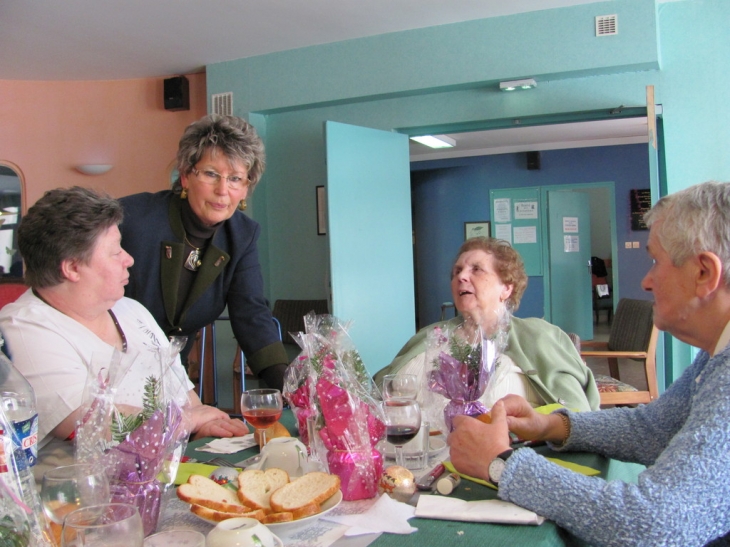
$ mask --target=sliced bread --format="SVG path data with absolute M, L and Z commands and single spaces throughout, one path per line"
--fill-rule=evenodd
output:
M 278 512 L 287 511 L 296 512 L 314 504 L 318 506 L 337 492 L 340 487 L 340 480 L 338 476 L 320 472 L 310 472 L 278 489 L 270 496 L 270 505 L 273 511 Z M 303 516 L 294 518 L 303 518 Z
M 177 490 L 177 494 L 180 499 L 188 503 L 206 507 L 213 510 L 229 513 L 235 513 L 242 514 L 250 512 L 253 508 L 242 504 L 233 490 L 224 487 L 212 480 L 204 476 L 192 474 L 189 478 L 187 483 L 180 485 Z
M 191 512 L 209 521 L 218 522 L 229 519 L 243 517 L 253 518 L 261 522 L 266 516 L 265 512 L 260 509 L 253 510 L 243 514 L 220 511 L 195 504 L 191 504 Z
M 285 485 L 289 483 L 289 477 L 286 471 L 276 468 L 270 468 L 264 471 L 248 469 L 240 473 L 238 477 L 238 499 L 244 505 L 259 509 L 271 510 L 269 499 L 273 492 Z

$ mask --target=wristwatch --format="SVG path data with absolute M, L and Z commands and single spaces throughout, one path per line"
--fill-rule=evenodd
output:
M 508 449 L 497 456 L 490 464 L 488 469 L 489 479 L 493 484 L 498 485 L 504 470 L 508 458 L 513 454 L 514 450 L 512 449 Z

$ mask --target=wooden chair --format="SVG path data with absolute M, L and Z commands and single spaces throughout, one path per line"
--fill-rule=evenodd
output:
M 658 330 L 653 323 L 653 302 L 630 299 L 620 299 L 614 316 L 608 342 L 582 342 L 580 354 L 584 358 L 607 358 L 610 376 L 596 375 L 596 381 L 600 393 L 601 405 L 620 405 L 645 404 L 659 397 L 655 359 Z M 635 387 L 620 381 L 618 359 L 629 359 L 643 362 L 648 389 L 642 392 Z

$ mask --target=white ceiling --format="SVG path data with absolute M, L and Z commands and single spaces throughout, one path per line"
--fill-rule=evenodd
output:
M 592 3 L 600 0 L 306 0 L 45 0 L 0 0 L 0 80 L 106 80 L 161 77 L 201 71 L 209 64 L 291 49 L 387 33 L 491 17 Z M 624 133 L 639 130 L 616 120 L 616 124 L 576 124 L 479 132 L 457 135 L 457 148 L 437 155 L 421 145 L 411 145 L 413 160 L 566 147 L 577 147 L 579 142 L 589 145 L 597 139 L 637 138 Z
M 0 6 L 0 80 L 100 80 L 160 77 L 201 71 L 206 65 L 279 51 L 387 33 L 524 12 L 592 3 L 597 0 L 141 0 L 1 0 Z

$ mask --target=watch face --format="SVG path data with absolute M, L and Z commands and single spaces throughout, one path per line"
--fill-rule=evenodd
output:
M 493 460 L 490 465 L 488 471 L 490 479 L 494 484 L 498 484 L 500 480 L 506 464 L 504 460 L 498 457 Z

